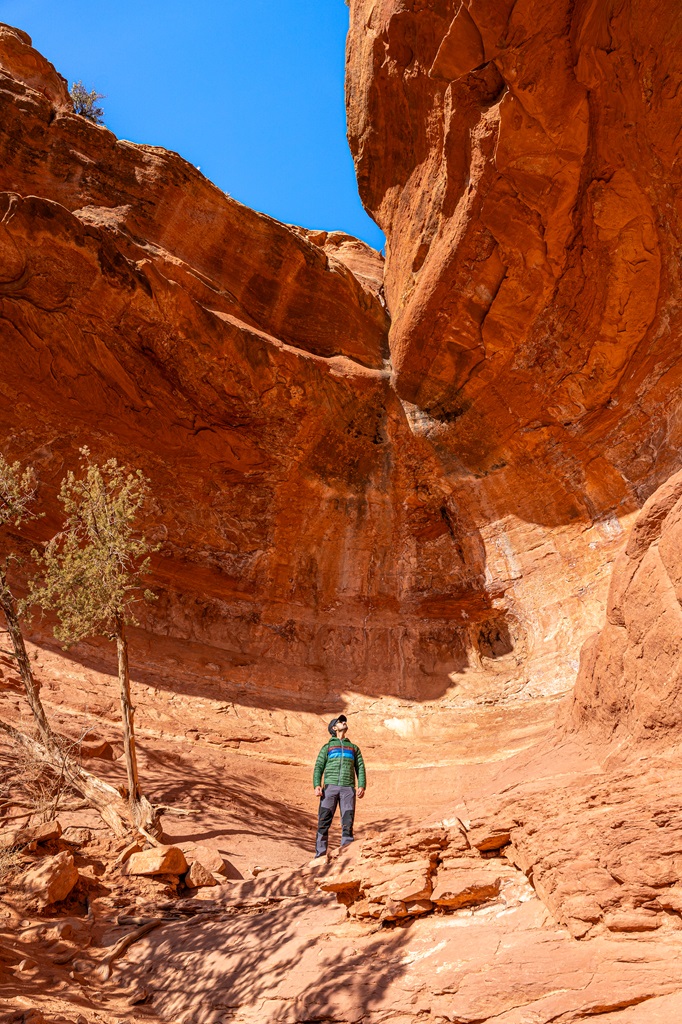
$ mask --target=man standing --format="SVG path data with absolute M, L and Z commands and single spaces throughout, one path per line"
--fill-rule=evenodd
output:
M 328 731 L 333 738 L 323 745 L 314 764 L 313 782 L 315 795 L 320 797 L 316 846 L 316 858 L 327 855 L 328 834 L 337 806 L 340 805 L 342 831 L 341 848 L 353 842 L 353 827 L 356 799 L 355 781 L 357 775 L 357 797 L 362 798 L 365 792 L 366 782 L 365 766 L 359 747 L 347 739 L 348 724 L 345 714 L 329 722 Z

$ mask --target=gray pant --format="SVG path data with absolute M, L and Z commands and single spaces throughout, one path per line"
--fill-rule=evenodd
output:
M 328 833 L 337 807 L 340 803 L 340 810 L 342 830 L 341 846 L 343 847 L 354 841 L 353 828 L 356 800 L 356 788 L 333 785 L 328 785 L 323 788 L 323 794 L 320 800 L 318 819 L 318 829 L 316 839 L 316 857 L 326 854 L 328 842 Z

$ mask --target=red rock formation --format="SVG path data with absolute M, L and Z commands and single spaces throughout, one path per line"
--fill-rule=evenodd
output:
M 641 752 L 647 737 L 669 746 L 679 730 L 679 522 L 682 516 L 682 475 L 673 475 L 648 501 L 615 568 L 605 628 L 586 646 L 568 728 L 624 742 L 603 770 L 593 756 L 549 745 L 492 769 L 492 763 L 531 743 L 551 703 L 523 701 L 514 709 L 470 708 L 565 689 L 583 636 L 601 622 L 610 562 L 622 551 L 629 518 L 679 462 L 678 143 L 679 14 L 661 7 L 478 0 L 353 0 L 349 56 L 350 129 L 364 200 L 388 234 L 386 277 L 380 256 L 347 234 L 286 227 L 234 203 L 176 155 L 123 142 L 71 113 L 64 81 L 17 30 L 0 29 L 0 306 L 3 352 L 0 419 L 7 454 L 36 463 L 50 528 L 56 522 L 55 485 L 85 440 L 97 455 L 115 454 L 149 473 L 155 489 L 154 527 L 163 547 L 153 569 L 159 599 L 135 636 L 137 663 L 153 686 L 138 688 L 143 767 L 161 797 L 175 802 L 184 784 L 199 794 L 200 825 L 167 815 L 174 844 L 208 871 L 195 843 L 206 835 L 231 842 L 208 855 L 233 879 L 251 867 L 256 879 L 212 886 L 198 922 L 168 946 L 163 928 L 129 961 L 140 988 L 125 994 L 125 1008 L 151 1001 L 163 1018 L 233 1011 L 242 1022 L 289 1017 L 414 1021 L 425 1017 L 516 1024 L 529 1013 L 541 1024 L 600 1016 L 605 1021 L 676 1020 L 679 1015 L 679 772 L 674 748 Z M 423 701 L 452 687 L 448 701 L 415 713 L 401 701 L 380 701 L 356 722 L 374 774 L 362 812 L 380 829 L 330 870 L 261 871 L 300 858 L 314 828 L 306 799 L 313 715 L 331 694 L 388 694 Z M 99 652 L 75 652 L 87 665 L 68 672 L 49 649 L 38 664 L 58 727 L 71 735 L 85 713 L 109 730 L 114 704 Z M 150 888 L 96 898 L 87 926 L 108 949 L 121 905 L 149 911 Z M 107 859 L 78 818 L 74 847 Z M 3 936 L 0 960 L 32 969 Z M 75 960 L 58 984 L 89 984 Z M 253 779 L 260 758 L 266 760 L 269 802 Z M 101 877 L 82 854 L 84 892 Z M 52 958 L 35 968 L 40 979 L 62 969 Z M 8 714 L 22 713 L 5 677 Z M 284 709 L 267 721 L 258 704 Z M 634 953 L 622 940 L 640 932 Z
M 619 545 L 619 524 L 679 465 L 680 425 L 679 203 L 681 94 L 671 84 L 681 77 L 680 12 L 669 5 L 522 2 L 499 0 L 353 0 L 348 55 L 349 134 L 364 203 L 387 234 L 385 292 L 392 319 L 390 344 L 397 395 L 420 409 L 414 428 L 427 436 L 484 539 L 489 572 L 505 592 L 499 606 L 524 635 L 534 679 L 571 675 L 562 653 L 597 623 L 604 591 L 595 579 Z
M 224 677 L 256 694 L 267 688 L 320 694 L 347 690 L 431 698 L 465 682 L 465 700 L 496 687 L 517 692 L 531 678 L 536 689 L 560 690 L 571 676 L 573 651 L 601 610 L 604 565 L 619 542 L 619 524 L 598 522 L 590 531 L 564 487 L 583 545 L 576 572 L 576 533 L 529 534 L 525 516 L 505 514 L 507 478 L 495 472 L 483 489 L 440 435 L 452 428 L 396 398 L 385 361 L 386 316 L 381 293 L 381 261 L 367 246 L 341 234 L 291 229 L 234 203 L 176 155 L 123 142 L 66 109 L 65 84 L 21 34 L 6 28 L 2 35 L 1 234 L 3 331 L 8 354 L 2 387 L 7 400 L 0 414 L 8 454 L 37 461 L 48 498 L 81 443 L 143 467 L 154 482 L 163 548 L 155 579 L 160 598 L 136 643 L 151 671 L 165 671 L 170 656 L 182 673 Z M 534 550 L 520 562 L 517 552 L 526 545 Z
M 136 642 L 150 672 L 210 675 L 214 689 L 225 676 L 240 690 L 306 692 L 313 698 L 347 689 L 430 697 L 450 686 L 448 675 L 478 661 L 480 643 L 509 650 L 508 627 L 492 604 L 496 588 L 486 585 L 483 546 L 465 507 L 458 507 L 431 446 L 413 433 L 385 369 L 387 318 L 381 295 L 381 258 L 347 235 L 289 228 L 233 202 L 175 154 L 125 142 L 64 108 L 64 83 L 21 34 L 5 27 L 1 33 L 0 246 L 4 355 L 0 423 L 8 455 L 36 462 L 53 522 L 55 483 L 85 441 L 97 455 L 113 454 L 143 468 L 154 482 L 158 536 L 163 543 L 153 579 L 160 596 Z M 44 85 L 35 89 L 35 67 L 43 67 Z
M 676 149 L 680 101 L 668 83 L 679 74 L 680 55 L 669 42 L 682 27 L 662 6 L 653 15 L 628 2 L 615 11 L 594 4 L 513 4 L 498 0 L 369 3 L 355 0 L 349 50 L 350 133 L 363 199 L 388 234 L 386 289 L 392 315 L 391 346 L 399 394 L 457 423 L 460 438 L 475 435 L 463 458 L 478 471 L 539 416 L 560 442 L 576 444 L 558 428 L 587 431 L 586 417 L 629 393 L 638 370 L 650 369 L 652 342 L 662 323 L 660 306 L 677 278 L 674 255 L 678 225 L 674 206 Z M 486 459 L 477 423 L 496 423 Z M 634 484 L 643 474 L 633 466 L 624 478 Z
M 682 722 L 682 554 L 682 472 L 674 475 L 649 498 L 633 527 L 626 549 L 615 563 L 604 628 L 583 646 L 572 710 L 572 726 L 581 730 L 586 729 L 599 738 L 633 742 L 652 740 L 668 744 L 675 741 Z

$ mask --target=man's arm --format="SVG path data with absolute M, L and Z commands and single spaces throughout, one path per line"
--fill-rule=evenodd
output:
M 313 787 L 316 789 L 321 786 L 323 774 L 325 769 L 328 751 L 328 743 L 325 743 L 322 747 L 318 755 L 314 766 L 313 779 Z
M 356 760 L 356 768 L 358 785 L 359 795 L 364 795 L 364 791 L 366 788 L 366 772 L 363 758 L 359 747 L 355 746 Z

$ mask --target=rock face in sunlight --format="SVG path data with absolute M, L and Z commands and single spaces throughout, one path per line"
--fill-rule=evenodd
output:
M 390 384 L 381 256 L 342 232 L 310 232 L 280 224 L 232 201 L 175 154 L 118 140 L 107 130 L 70 113 L 65 83 L 22 34 L 5 27 L 0 35 L 2 133 L 0 250 L 4 355 L 0 419 L 9 455 L 35 462 L 48 502 L 54 499 L 55 483 L 85 438 L 97 456 L 115 454 L 153 479 L 162 548 L 153 573 L 160 596 L 136 641 L 151 665 L 173 657 L 201 675 L 229 673 L 237 685 L 319 696 L 348 688 L 429 697 L 444 692 L 450 674 L 477 660 L 480 633 L 506 649 L 508 633 L 486 585 L 483 544 L 465 508 L 458 508 L 432 447 L 417 434 Z
M 3 455 L 35 465 L 45 517 L 17 542 L 24 552 L 57 528 L 59 481 L 85 442 L 98 459 L 114 456 L 152 478 L 153 603 L 131 635 L 141 777 L 164 814 L 164 843 L 112 841 L 88 805 L 62 805 L 59 825 L 26 820 L 28 783 L 7 731 L 0 729 L 1 813 L 23 821 L 2 844 L 0 980 L 8 980 L 16 1020 L 37 1024 L 27 1002 L 59 1012 L 106 1002 L 106 1023 L 121 1019 L 262 1024 L 318 1020 L 372 1024 L 436 1022 L 667 1024 L 680 1018 L 679 948 L 682 926 L 679 738 L 682 575 L 682 305 L 679 299 L 682 12 L 675 5 L 521 0 L 351 0 L 347 87 L 350 137 L 363 201 L 387 235 L 387 259 L 346 233 L 287 226 L 239 205 L 173 152 L 126 142 L 73 113 L 65 81 L 20 31 L 0 25 L 0 427 Z M 63 655 L 36 619 L 31 653 L 54 728 L 112 782 L 122 783 L 115 673 L 96 643 Z M 309 767 L 326 735 L 326 712 L 344 710 L 368 763 L 368 794 L 358 806 L 356 844 L 311 863 L 316 822 Z M 25 724 L 25 706 L 14 663 L 0 651 L 1 721 Z
M 682 693 L 680 688 L 682 644 L 682 474 L 678 472 L 656 491 L 645 504 L 633 528 L 626 548 L 615 563 L 609 594 L 605 625 L 583 646 L 580 669 L 574 695 L 571 726 L 580 729 L 587 729 L 594 735 L 640 744 L 646 741 L 670 742 L 675 740 L 682 723 Z
M 160 596 L 135 641 L 150 666 L 174 657 L 185 673 L 225 675 L 246 691 L 267 687 L 313 698 L 348 690 L 427 699 L 442 696 L 454 682 L 465 700 L 522 693 L 532 674 L 534 692 L 557 692 L 571 682 L 578 643 L 599 623 L 608 564 L 622 544 L 621 516 L 636 504 L 632 489 L 594 457 L 587 475 L 564 455 L 549 427 L 528 427 L 522 458 L 471 461 L 461 441 L 459 416 L 403 388 L 400 358 L 394 390 L 379 254 L 341 232 L 314 232 L 287 227 L 233 202 L 175 154 L 122 141 L 69 111 L 65 83 L 19 32 L 2 29 L 2 222 L 2 303 L 6 349 L 2 427 L 10 455 L 35 461 L 49 502 L 57 480 L 85 437 L 97 455 L 115 454 L 140 467 L 154 480 L 161 547 L 153 579 Z M 534 470 L 546 455 L 567 471 L 553 480 L 551 496 L 536 485 Z M 395 306 L 395 262 L 391 256 L 388 299 Z M 483 431 L 489 439 L 501 432 L 494 414 Z M 404 320 L 396 307 L 394 333 Z
M 1 29 L 0 246 L 4 356 L 0 421 L 8 455 L 35 463 L 51 513 L 40 528 L 56 523 L 55 485 L 85 439 L 97 456 L 115 455 L 145 471 L 154 482 L 160 551 L 153 569 L 158 598 L 133 642 L 150 670 L 174 662 L 180 674 L 226 676 L 243 692 L 279 691 L 313 700 L 347 691 L 430 699 L 466 678 L 466 700 L 492 689 L 514 693 L 527 681 L 529 658 L 537 663 L 536 689 L 561 689 L 570 670 L 567 643 L 595 626 L 600 568 L 620 541 L 618 522 L 591 525 L 576 511 L 595 582 L 586 583 L 582 564 L 568 586 L 584 585 L 584 614 L 574 623 L 547 604 L 553 632 L 538 652 L 529 626 L 530 614 L 557 583 L 573 553 L 560 534 L 537 546 L 527 562 L 527 606 L 513 597 L 518 580 L 513 539 L 520 521 L 485 512 L 469 491 L 474 478 L 452 450 L 439 447 L 434 410 L 403 402 L 392 385 L 381 256 L 342 232 L 313 232 L 280 224 L 231 200 L 176 154 L 126 142 L 70 111 L 65 83 L 22 33 Z
M 568 675 L 560 649 L 576 650 L 603 595 L 601 571 L 623 539 L 629 515 L 680 465 L 680 409 L 679 212 L 680 93 L 670 85 L 682 72 L 680 11 L 668 5 L 509 2 L 502 0 L 353 1 L 347 65 L 349 132 L 363 201 L 387 235 L 385 290 L 392 323 L 389 337 L 396 393 L 420 410 L 421 429 L 444 464 L 484 538 L 488 571 L 504 591 L 503 615 L 521 626 L 535 679 L 551 664 L 556 677 Z

